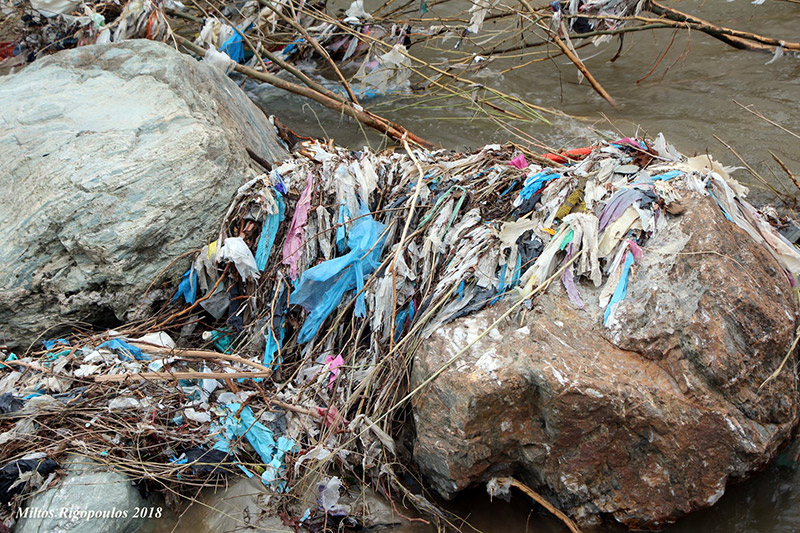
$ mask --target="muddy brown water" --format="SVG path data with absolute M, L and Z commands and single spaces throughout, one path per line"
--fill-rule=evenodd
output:
M 498 61 L 487 68 L 478 80 L 542 106 L 557 108 L 588 120 L 554 119 L 552 127 L 541 123 L 521 123 L 520 129 L 556 148 L 584 146 L 598 136 L 594 130 L 654 136 L 660 132 L 684 154 L 711 153 L 725 164 L 742 166 L 737 159 L 714 135 L 726 142 L 775 187 L 797 196 L 798 192 L 776 165 L 768 151 L 772 151 L 800 176 L 800 140 L 744 110 L 736 102 L 753 107 L 783 127 L 800 134 L 800 58 L 787 55 L 769 64 L 770 55 L 735 50 L 699 32 L 679 31 L 663 59 L 646 80 L 636 83 L 650 71 L 673 37 L 673 30 L 655 30 L 626 36 L 623 54 L 614 64 L 608 61 L 617 50 L 617 41 L 579 51 L 587 66 L 621 107 L 615 111 L 592 91 L 588 83 L 578 84 L 575 68 L 564 58 L 499 75 L 510 63 Z M 765 470 L 741 484 L 729 486 L 724 496 L 712 507 L 692 514 L 664 529 L 668 532 L 768 533 L 800 531 L 800 468 L 795 460 L 799 445 L 796 441 Z M 509 140 L 512 136 L 490 121 L 474 117 L 452 102 L 435 109 L 406 108 L 394 111 L 409 102 L 376 100 L 362 103 L 447 149 L 466 149 Z M 741 0 L 685 0 L 668 4 L 716 23 L 792 41 L 800 41 L 800 5 L 778 0 L 768 0 L 760 6 Z M 382 145 L 379 136 L 367 134 L 349 120 L 306 101 L 265 88 L 248 87 L 255 100 L 300 133 L 335 138 L 337 143 L 354 147 Z M 540 513 L 531 510 L 524 496 L 515 493 L 510 503 L 490 503 L 484 491 L 475 490 L 448 504 L 451 510 L 466 518 L 476 530 L 491 532 L 521 531 L 540 532 L 564 531 L 563 525 Z M 773 192 L 742 169 L 733 175 L 749 186 L 755 203 L 777 202 Z M 403 531 L 431 531 L 419 525 Z M 366 0 L 368 10 L 377 3 Z

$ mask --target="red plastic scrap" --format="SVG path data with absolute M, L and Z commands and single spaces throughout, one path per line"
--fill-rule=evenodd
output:
M 571 160 L 578 160 L 590 155 L 594 148 L 590 146 L 580 148 L 563 151 L 563 149 L 559 154 L 551 153 L 543 154 L 543 157 L 557 163 L 564 164 Z
M 7 59 L 14 56 L 14 42 L 0 42 L 0 60 Z

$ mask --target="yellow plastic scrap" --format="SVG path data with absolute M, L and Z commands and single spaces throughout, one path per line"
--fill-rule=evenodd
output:
M 216 240 L 212 242 L 208 245 L 207 257 L 212 262 L 216 254 L 217 246 L 217 242 Z
M 572 212 L 580 212 L 585 211 L 585 205 L 583 199 L 584 190 L 580 188 L 577 188 L 567 197 L 565 201 L 556 213 L 555 219 L 560 220 Z

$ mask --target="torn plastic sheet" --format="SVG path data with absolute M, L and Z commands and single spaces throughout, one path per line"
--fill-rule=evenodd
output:
M 307 221 L 311 203 L 311 197 L 313 186 L 313 177 L 309 171 L 306 187 L 297 203 L 283 246 L 283 264 L 289 266 L 290 270 L 290 276 L 292 280 L 296 279 L 298 275 L 298 263 L 302 249 L 304 234 L 304 229 Z
M 470 24 L 468 28 L 468 31 L 474 34 L 478 33 L 482 27 L 485 19 L 490 9 L 498 3 L 498 0 L 473 0 L 473 4 L 470 8 L 468 13 L 471 13 Z
M 576 286 L 574 279 L 572 266 L 571 265 L 565 269 L 562 275 L 561 279 L 570 300 L 576 307 L 583 309 L 585 305 Z M 568 252 L 564 262 L 568 261 L 572 258 L 574 245 L 570 243 L 567 248 Z
M 603 232 L 609 224 L 620 218 L 625 211 L 635 202 L 642 199 L 644 195 L 644 191 L 637 189 L 627 189 L 615 193 L 610 199 L 604 208 L 599 218 L 599 232 Z
M 274 199 L 277 206 L 277 212 L 268 214 L 264 222 L 259 240 L 257 245 L 255 257 L 256 266 L 260 272 L 264 271 L 273 246 L 275 241 L 280 222 L 284 220 L 285 214 L 285 203 L 281 194 L 276 188 Z
M 510 498 L 510 489 L 513 482 L 513 478 L 507 477 L 502 484 L 499 482 L 498 478 L 492 478 L 487 484 L 486 488 L 487 492 L 491 498 L 497 497 L 503 499 Z
M 230 237 L 225 239 L 223 245 L 218 251 L 216 257 L 217 262 L 224 261 L 233 262 L 236 268 L 243 280 L 251 279 L 256 280 L 260 277 L 255 258 L 247 245 L 241 237 Z
M 612 254 L 617 247 L 619 243 L 631 229 L 642 229 L 642 227 L 638 212 L 635 207 L 629 206 L 622 214 L 619 218 L 612 223 L 603 231 L 598 246 L 598 251 L 599 257 L 604 258 Z
M 236 63 L 228 54 L 218 51 L 213 45 L 209 45 L 209 47 L 206 51 L 203 57 L 203 61 L 213 67 L 218 69 L 228 75 L 235 67 Z
M 271 329 L 266 333 L 266 342 L 262 365 L 274 371 L 278 369 L 282 363 L 282 355 L 277 360 L 275 356 L 280 353 L 285 333 L 284 327 L 282 325 L 279 329 L 279 335 L 276 337 L 275 331 Z
M 368 73 L 366 73 L 369 56 L 364 62 L 354 77 L 361 82 L 352 86 L 361 98 L 370 98 L 393 93 L 408 91 L 410 87 L 411 61 L 407 54 L 405 46 L 401 44 L 395 44 L 392 50 L 378 57 L 378 65 Z
M 205 18 L 204 24 L 198 36 L 194 42 L 201 46 L 210 45 L 220 49 L 220 44 L 226 42 L 236 34 L 234 29 L 230 25 L 223 23 L 213 15 Z
M 487 288 L 474 291 L 473 295 L 465 306 L 455 312 L 445 319 L 444 323 L 447 323 L 458 318 L 465 316 L 484 308 L 491 303 L 493 303 L 502 296 L 497 296 L 498 290 L 494 287 L 489 287 Z
M 629 137 L 625 137 L 618 140 L 611 144 L 612 146 L 633 148 L 638 151 L 646 151 L 647 149 L 646 145 L 636 139 Z
M 74 11 L 81 2 L 77 0 L 31 0 L 31 7 L 37 11 L 43 16 L 49 18 Z
M 216 319 L 219 320 L 227 313 L 230 305 L 230 296 L 227 285 L 224 280 L 223 280 L 211 295 L 207 295 L 205 300 L 200 301 L 200 306 L 204 309 Z
M 340 303 L 346 292 L 355 289 L 359 293 L 355 305 L 355 315 L 363 318 L 366 314 L 366 307 L 363 289 L 365 276 L 371 274 L 380 264 L 380 258 L 385 240 L 383 233 L 385 225 L 374 220 L 362 204 L 358 217 L 352 222 L 347 241 L 350 252 L 343 256 L 326 261 L 305 271 L 290 298 L 290 303 L 302 305 L 309 313 L 298 335 L 298 343 L 309 342 L 316 334 L 325 319 Z
M 339 368 L 344 364 L 344 360 L 340 354 L 335 357 L 328 355 L 325 362 L 328 366 L 330 373 L 328 388 L 332 389 L 336 379 L 338 376 L 340 371 Z
M 263 424 L 256 420 L 251 408 L 247 406 L 243 407 L 237 419 L 236 414 L 242 406 L 238 403 L 231 403 L 223 405 L 229 412 L 223 420 L 219 440 L 215 443 L 214 448 L 225 452 L 230 451 L 231 442 L 237 438 L 244 437 L 260 457 L 266 469 L 260 478 L 265 486 L 273 488 L 280 492 L 284 491 L 286 484 L 282 477 L 286 469 L 284 461 L 285 454 L 297 451 L 298 447 L 292 439 L 281 436 L 276 439 L 272 431 Z M 212 427 L 212 432 L 218 428 Z
M 319 508 L 327 514 L 334 516 L 345 516 L 350 510 L 349 506 L 339 504 L 340 491 L 342 484 L 338 477 L 334 477 L 326 481 L 321 481 L 318 486 L 318 494 L 319 492 L 318 502 Z
M 363 20 L 371 19 L 372 17 L 369 13 L 365 11 L 364 4 L 364 0 L 354 0 L 345 12 L 346 18 L 342 21 L 345 23 L 357 23 Z M 349 19 L 355 19 L 354 21 Z
M 179 465 L 188 464 L 193 475 L 201 477 L 207 477 L 217 475 L 225 475 L 233 472 L 225 466 L 233 464 L 233 460 L 228 452 L 213 448 L 207 449 L 200 445 L 199 447 L 187 450 L 178 457 L 170 461 L 174 464 Z
M 22 481 L 27 473 L 35 473 L 43 478 L 61 467 L 56 461 L 49 459 L 42 453 L 41 456 L 32 454 L 4 465 L 0 471 L 0 501 L 4 506 L 10 502 L 13 498 L 24 491 L 26 487 L 26 483 Z
M 510 166 L 513 166 L 519 169 L 526 169 L 529 165 L 525 158 L 524 154 L 520 154 L 512 159 L 509 163 Z
M 678 177 L 684 174 L 681 170 L 673 170 L 664 173 L 652 176 L 651 177 L 652 180 L 670 180 L 674 178 Z
M 0 414 L 5 414 L 12 413 L 18 411 L 24 407 L 24 403 L 13 395 L 14 394 L 10 392 L 8 392 L 0 395 Z

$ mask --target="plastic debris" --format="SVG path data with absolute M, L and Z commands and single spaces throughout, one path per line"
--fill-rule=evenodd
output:
M 22 401 L 14 396 L 13 393 L 8 392 L 0 395 L 0 414 L 5 414 L 12 413 L 18 411 L 23 408 L 24 404 Z
M 266 486 L 281 490 L 285 487 L 285 481 L 281 478 L 286 469 L 284 458 L 286 454 L 296 450 L 296 445 L 292 440 L 281 435 L 276 439 L 272 431 L 256 420 L 250 407 L 243 407 L 237 403 L 231 403 L 224 406 L 229 413 L 224 419 L 223 426 L 224 435 L 214 448 L 229 450 L 232 442 L 238 437 L 244 437 L 260 457 L 264 464 L 265 470 L 261 477 L 262 481 Z
M 144 361 L 149 360 L 149 356 L 143 354 L 142 350 L 136 346 L 134 346 L 122 339 L 111 339 L 100 344 L 97 348 L 106 348 L 115 352 L 126 358 L 132 358 L 138 361 Z
M 1 420 L 0 443 L 20 457 L 53 435 L 41 434 L 55 415 L 70 435 L 64 441 L 70 450 L 128 461 L 128 442 L 141 442 L 142 462 L 129 467 L 177 489 L 188 480 L 234 473 L 259 478 L 274 497 L 298 499 L 292 492 L 306 474 L 316 475 L 318 505 L 309 508 L 305 525 L 326 517 L 347 517 L 359 511 L 343 503 L 342 479 L 355 469 L 368 481 L 387 480 L 396 446 L 384 409 L 400 398 L 410 359 L 406 348 L 446 323 L 500 302 L 535 304 L 535 293 L 564 290 L 578 313 L 597 311 L 607 329 L 618 324 L 649 240 L 681 216 L 680 203 L 688 193 L 708 196 L 719 209 L 720 221 L 737 225 L 772 254 L 792 284 L 800 274 L 800 252 L 789 240 L 799 234 L 787 221 L 765 216 L 746 201 L 747 190 L 711 157 L 685 158 L 661 137 L 653 141 L 629 138 L 553 155 L 569 161 L 556 169 L 518 159 L 515 147 L 491 145 L 471 153 L 414 151 L 413 160 L 407 153 L 354 151 L 313 140 L 296 141 L 291 157 L 240 186 L 220 224 L 209 230 L 210 243 L 184 264 L 186 274 L 174 283 L 182 297 L 168 302 L 159 321 L 140 322 L 107 333 L 105 343 L 84 335 L 48 340 L 40 351 L 13 357 L 1 354 L 0 411 L 26 414 Z M 490 493 L 499 496 L 509 487 L 490 483 Z M 163 331 L 147 331 L 152 324 L 164 322 Z M 75 416 L 62 417 L 66 404 Z M 418 197 L 413 196 L 422 173 Z
M 42 477 L 47 476 L 52 472 L 61 467 L 56 461 L 49 459 L 42 453 L 40 458 L 25 458 L 17 460 L 3 466 L 0 470 L 0 503 L 4 504 L 8 504 L 14 496 L 23 492 L 25 488 L 24 480 L 31 477 L 30 474 L 35 473 Z
M 338 306 L 347 291 L 356 290 L 355 315 L 364 317 L 366 312 L 365 296 L 362 291 L 366 276 L 372 273 L 380 264 L 379 260 L 385 239 L 382 233 L 386 226 L 375 221 L 362 207 L 359 212 L 359 217 L 353 222 L 348 235 L 347 245 L 350 251 L 346 255 L 322 263 L 305 271 L 302 275 L 297 287 L 290 297 L 290 303 L 301 305 L 307 309 L 309 313 L 298 336 L 298 341 L 302 343 L 310 341 L 316 334 L 325 318 Z
M 320 483 L 318 487 L 319 496 L 318 499 L 318 504 L 325 513 L 336 516 L 341 516 L 347 514 L 349 507 L 344 505 L 339 504 L 340 494 L 340 490 L 342 486 L 341 480 L 337 477 L 333 477 L 328 480 Z
M 290 267 L 289 275 L 292 279 L 296 279 L 298 274 L 298 254 L 302 245 L 304 233 L 304 227 L 308 219 L 308 212 L 310 207 L 313 184 L 312 175 L 309 173 L 305 190 L 297 204 L 294 213 L 283 248 L 283 263 Z
M 507 477 L 502 484 L 498 480 L 498 478 L 491 478 L 486 487 L 487 492 L 491 498 L 497 497 L 500 498 L 509 498 L 511 486 L 512 486 L 513 478 Z
M 44 16 L 49 18 L 74 11 L 81 2 L 77 0 L 31 0 L 31 6 Z
M 228 237 L 224 242 L 221 248 L 217 251 L 216 262 L 233 262 L 242 279 L 246 280 L 249 279 L 257 280 L 259 277 L 259 271 L 253 254 L 247 245 L 241 237 Z

